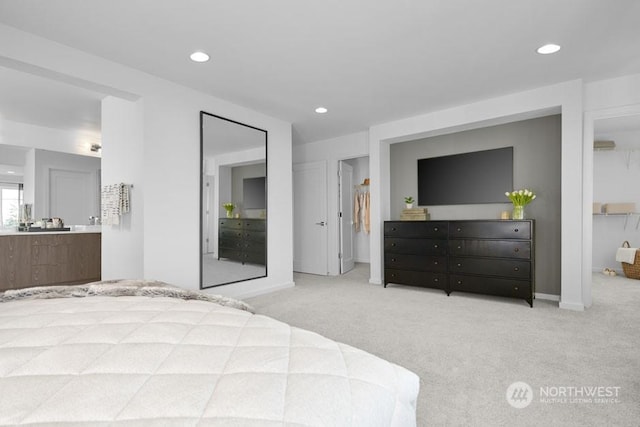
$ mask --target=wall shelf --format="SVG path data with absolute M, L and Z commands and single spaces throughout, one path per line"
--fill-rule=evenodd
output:
M 601 216 L 608 217 L 606 216 L 619 217 L 625 217 L 625 220 L 624 229 L 626 229 L 629 219 L 629 217 L 634 216 L 638 216 L 638 219 L 635 228 L 637 231 L 640 225 L 640 212 L 630 212 L 628 213 L 593 213 L 593 216 Z

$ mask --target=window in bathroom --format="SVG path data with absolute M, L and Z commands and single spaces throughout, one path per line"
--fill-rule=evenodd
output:
M 22 184 L 6 183 L 0 183 L 0 228 L 5 229 L 18 227 L 20 206 L 22 203 L 22 199 L 23 193 Z

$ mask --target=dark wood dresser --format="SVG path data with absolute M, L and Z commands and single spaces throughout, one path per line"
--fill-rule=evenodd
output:
M 468 292 L 525 299 L 532 307 L 535 287 L 534 272 L 534 220 L 466 220 L 462 221 L 387 221 L 384 225 L 384 287 L 391 283 L 442 289 L 449 295 L 453 291 Z
M 247 263 L 266 265 L 266 220 L 260 219 L 241 218 L 239 219 L 219 219 L 218 259 L 224 258 Z

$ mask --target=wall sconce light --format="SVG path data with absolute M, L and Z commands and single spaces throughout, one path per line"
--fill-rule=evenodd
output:
M 91 151 L 93 152 L 97 152 L 101 150 L 102 148 L 103 147 L 99 144 L 92 144 L 91 147 Z

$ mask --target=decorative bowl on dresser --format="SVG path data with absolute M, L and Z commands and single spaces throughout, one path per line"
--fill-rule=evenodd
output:
M 460 221 L 385 221 L 384 226 L 384 286 L 390 283 L 441 289 L 449 295 L 452 291 L 459 291 L 525 299 L 532 308 L 535 288 L 534 271 L 534 220 L 464 220 Z

